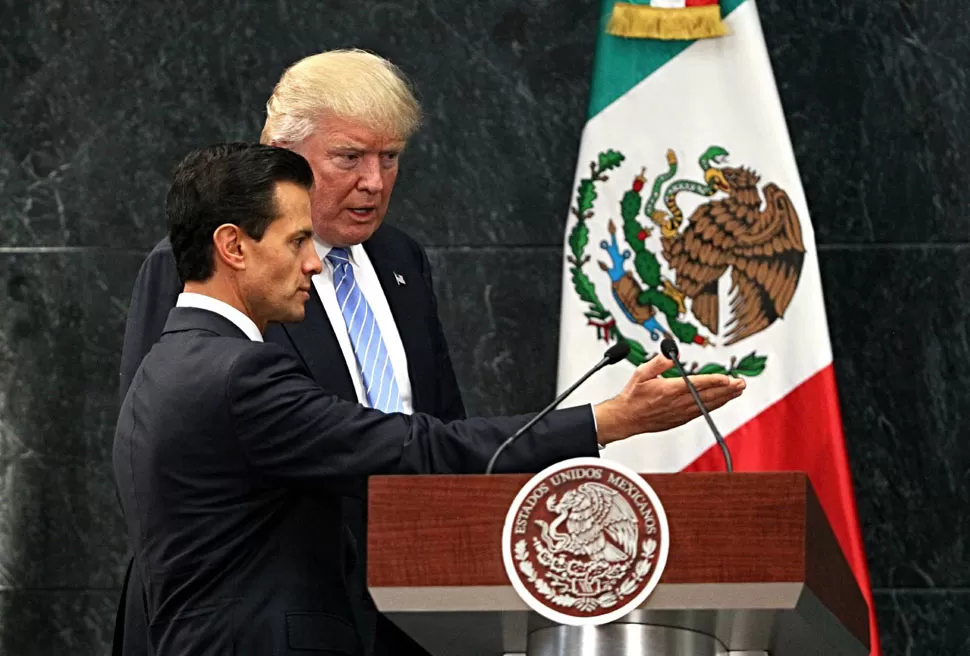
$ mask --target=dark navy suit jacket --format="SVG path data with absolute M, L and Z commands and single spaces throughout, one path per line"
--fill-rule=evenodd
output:
M 385 223 L 363 245 L 377 273 L 407 355 L 414 411 L 429 414 L 445 421 L 465 418 L 465 411 L 440 322 L 428 258 L 420 245 L 400 230 Z M 140 269 L 131 298 L 123 348 L 120 377 L 120 397 L 123 401 L 139 364 L 158 339 L 181 290 L 170 243 L 166 237 L 154 248 Z M 342 545 L 348 556 L 344 560 L 356 627 L 368 656 L 405 656 L 424 654 L 392 624 L 378 614 L 366 589 L 366 483 L 362 478 L 354 490 L 339 501 L 343 507 Z M 357 401 L 353 383 L 329 319 L 314 289 L 311 297 L 306 306 L 306 319 L 301 323 L 269 326 L 265 338 L 287 349 L 302 362 L 316 382 L 342 399 Z M 149 656 L 140 581 L 129 568 L 117 618 L 113 652 L 115 656 Z M 405 285 L 398 284 L 395 273 L 404 279 Z
M 356 494 L 360 481 L 373 474 L 481 473 L 494 450 L 530 417 L 442 421 L 425 414 L 385 414 L 341 399 L 312 381 L 303 363 L 277 344 L 250 341 L 233 323 L 212 311 L 178 307 L 171 311 L 162 336 L 137 369 L 120 411 L 113 452 L 113 465 L 137 572 L 141 579 L 151 646 L 159 656 L 218 654 L 296 654 L 319 650 L 340 655 L 365 653 L 350 602 L 345 551 L 342 544 L 343 509 L 340 498 Z M 503 454 L 501 471 L 535 471 L 566 458 L 597 455 L 595 430 L 588 406 L 553 412 Z

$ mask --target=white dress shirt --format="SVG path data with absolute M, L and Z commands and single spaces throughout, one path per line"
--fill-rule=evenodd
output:
M 400 395 L 404 414 L 413 414 L 412 392 L 408 375 L 407 358 L 400 335 L 376 272 L 364 248 L 359 244 L 346 248 L 356 282 L 373 313 L 390 358 Z M 312 280 L 334 332 L 352 379 L 359 403 L 369 407 L 359 367 L 342 313 L 336 295 L 333 279 L 333 267 L 326 257 L 333 247 L 314 237 L 314 247 L 323 264 L 322 273 L 313 276 Z
M 247 315 L 223 301 L 202 294 L 181 292 L 178 297 L 176 307 L 189 307 L 207 310 L 220 315 L 230 321 L 246 334 L 251 341 L 264 342 L 263 337 L 256 325 Z

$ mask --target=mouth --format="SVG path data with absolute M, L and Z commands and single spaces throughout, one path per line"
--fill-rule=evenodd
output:
M 347 208 L 351 215 L 360 220 L 364 221 L 371 220 L 376 215 L 377 207 L 369 204 L 364 206 Z

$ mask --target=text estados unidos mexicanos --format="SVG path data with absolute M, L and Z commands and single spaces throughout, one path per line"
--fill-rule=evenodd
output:
M 549 492 L 549 488 L 544 481 L 530 493 L 517 513 L 514 530 L 515 534 L 524 534 L 527 529 L 528 517 L 539 501 Z M 602 478 L 602 470 L 594 468 L 584 468 L 580 467 L 563 471 L 554 475 L 549 479 L 549 483 L 554 486 L 558 486 L 567 481 L 592 478 L 598 480 Z
M 636 507 L 640 515 L 644 518 L 647 534 L 650 535 L 657 533 L 656 519 L 653 509 L 649 501 L 640 489 L 634 483 L 623 477 L 609 472 L 608 477 L 609 484 L 628 495 L 630 500 Z
M 647 534 L 651 535 L 657 533 L 656 519 L 653 509 L 649 501 L 639 488 L 625 477 L 608 472 L 608 483 L 615 488 L 625 493 L 636 507 L 640 515 L 644 518 Z M 550 492 L 549 484 L 543 482 L 533 490 L 529 494 L 516 515 L 514 532 L 519 535 L 525 534 L 528 528 L 528 519 L 538 502 Z M 547 481 L 553 486 L 558 486 L 567 481 L 590 479 L 601 480 L 604 470 L 595 468 L 576 468 L 556 473 Z

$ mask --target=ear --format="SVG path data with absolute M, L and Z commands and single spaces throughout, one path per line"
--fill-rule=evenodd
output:
M 243 234 L 241 228 L 233 224 L 222 224 L 213 233 L 214 252 L 213 254 L 215 262 L 221 262 L 233 270 L 244 270 L 246 266 L 242 243 Z

